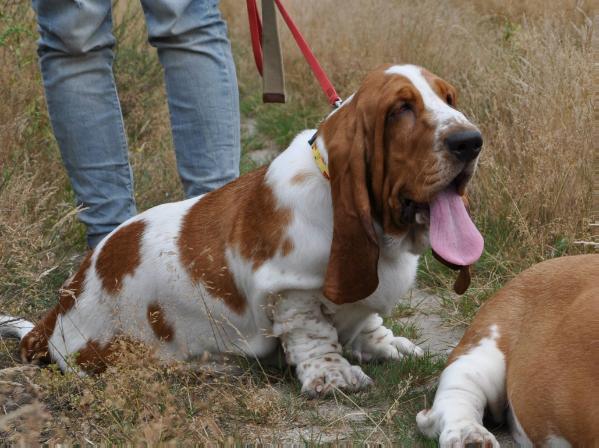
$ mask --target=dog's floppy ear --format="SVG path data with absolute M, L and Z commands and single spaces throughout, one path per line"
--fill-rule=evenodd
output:
M 337 130 L 331 140 L 326 142 L 329 158 L 329 167 L 333 208 L 333 237 L 323 292 L 328 299 L 337 304 L 350 303 L 363 299 L 373 293 L 378 285 L 378 268 L 379 246 L 373 223 L 369 191 L 367 184 L 368 180 L 366 157 L 367 157 L 367 139 L 363 121 L 354 117 L 352 129 L 345 132 Z M 350 111 L 338 111 L 339 114 Z

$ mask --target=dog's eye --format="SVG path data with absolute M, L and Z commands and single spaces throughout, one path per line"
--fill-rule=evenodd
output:
M 407 112 L 408 111 L 412 111 L 413 109 L 411 104 L 409 103 L 405 103 L 401 105 L 399 109 L 399 113 Z
M 413 106 L 409 103 L 406 102 L 391 109 L 387 116 L 388 121 L 389 120 L 393 120 L 398 118 L 402 115 L 408 112 L 413 112 Z
M 454 107 L 454 100 L 452 95 L 451 94 L 447 94 L 446 99 L 447 104 L 452 107 Z

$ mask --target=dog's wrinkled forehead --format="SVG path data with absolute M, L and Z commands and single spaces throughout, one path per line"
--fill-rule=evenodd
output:
M 467 125 L 471 123 L 461 112 L 450 106 L 441 98 L 433 88 L 425 76 L 422 68 L 414 65 L 394 65 L 385 70 L 385 73 L 389 75 L 400 75 L 408 79 L 421 95 L 425 108 L 437 126 L 444 127 L 453 124 L 463 124 Z

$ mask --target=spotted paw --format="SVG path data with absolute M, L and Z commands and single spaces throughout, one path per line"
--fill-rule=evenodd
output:
M 299 378 L 302 383 L 302 393 L 312 398 L 323 396 L 328 394 L 337 389 L 348 391 L 355 391 L 363 389 L 371 385 L 373 381 L 362 370 L 359 366 L 353 366 L 344 358 L 340 355 L 335 353 L 307 360 L 297 366 L 297 373 Z

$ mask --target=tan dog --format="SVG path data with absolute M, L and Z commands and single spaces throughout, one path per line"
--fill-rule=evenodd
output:
M 499 446 L 494 436 L 481 425 L 485 407 L 499 420 L 508 406 L 513 436 L 520 446 L 599 447 L 599 254 L 559 258 L 538 264 L 517 276 L 483 306 L 457 347 L 453 350 L 441 378 L 432 409 L 420 412 L 416 418 L 420 430 L 429 437 L 440 437 L 441 446 L 461 446 L 467 443 L 481 442 L 486 445 Z

